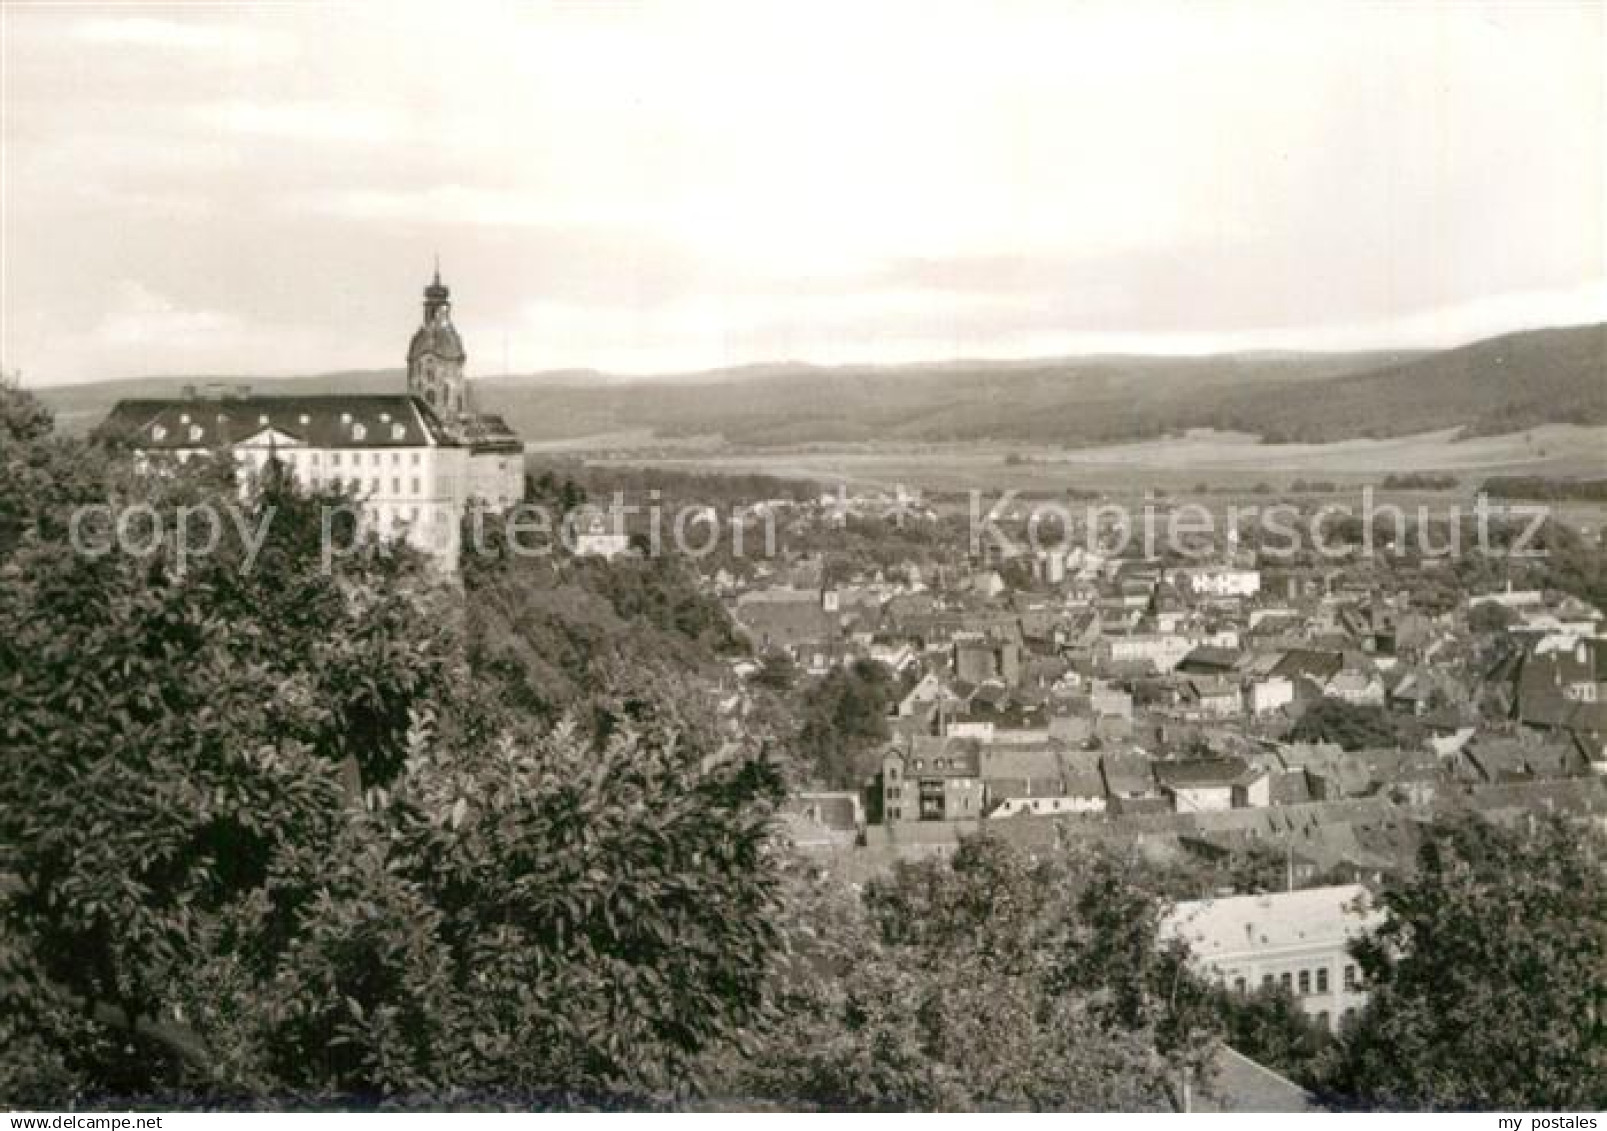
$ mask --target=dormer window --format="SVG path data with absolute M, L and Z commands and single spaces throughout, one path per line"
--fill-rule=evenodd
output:
M 394 423 L 391 430 L 392 439 L 400 441 L 404 439 L 406 434 L 405 426 L 400 423 Z
M 198 442 L 202 439 L 203 433 L 202 427 L 198 425 L 191 425 L 189 429 L 189 439 L 193 442 Z
M 365 439 L 366 435 L 366 429 L 364 425 L 360 424 L 355 424 L 352 429 L 352 436 L 354 440 L 361 441 Z
M 180 415 L 180 423 L 186 425 L 190 424 L 190 416 L 187 412 Z
M 260 414 L 258 421 L 259 425 L 265 426 L 269 424 L 269 416 L 266 414 Z
M 158 424 L 153 426 L 151 433 L 153 441 L 160 441 L 164 440 L 167 434 L 167 429 L 162 425 Z
M 342 412 L 340 417 L 342 425 L 349 425 L 352 421 L 352 417 L 350 412 Z
M 300 425 L 305 426 L 310 424 L 310 416 L 304 413 L 299 415 L 298 420 Z
M 387 412 L 381 412 L 378 417 L 382 423 L 390 423 L 390 414 Z

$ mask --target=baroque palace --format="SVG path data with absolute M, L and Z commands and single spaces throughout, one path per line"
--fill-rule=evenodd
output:
M 458 526 L 471 500 L 495 510 L 510 507 L 523 497 L 522 442 L 500 416 L 478 412 L 464 373 L 467 354 L 451 317 L 450 291 L 437 272 L 424 291 L 423 318 L 408 347 L 406 392 L 374 395 L 253 396 L 247 391 L 187 388 L 179 399 L 125 399 L 116 405 L 101 428 L 102 435 L 123 440 L 143 455 L 165 455 L 184 460 L 204 452 L 231 452 L 248 483 L 274 458 L 308 488 L 342 487 L 362 504 L 365 526 L 383 537 L 404 539 L 455 564 Z

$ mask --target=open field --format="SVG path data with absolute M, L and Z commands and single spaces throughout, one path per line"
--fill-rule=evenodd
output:
M 1454 476 L 1469 491 L 1488 476 L 1518 474 L 1576 477 L 1607 476 L 1607 426 L 1545 425 L 1526 432 L 1457 440 L 1450 430 L 1377 440 L 1352 440 L 1323 444 L 1263 444 L 1246 435 L 1197 431 L 1175 438 L 1084 448 L 989 444 L 815 446 L 757 451 L 712 447 L 690 451 L 668 451 L 661 442 L 617 434 L 564 444 L 564 451 L 603 465 L 652 466 L 734 474 L 757 473 L 846 484 L 851 488 L 891 489 L 899 485 L 934 492 L 1017 490 L 1025 494 L 1059 495 L 1070 489 L 1111 493 L 1190 492 L 1200 483 L 1222 492 L 1250 491 L 1261 483 L 1283 492 L 1297 479 L 1328 481 L 1345 488 L 1377 483 L 1389 474 L 1429 473 Z

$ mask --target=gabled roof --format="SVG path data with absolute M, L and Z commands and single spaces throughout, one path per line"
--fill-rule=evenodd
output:
M 1104 752 L 1100 759 L 1101 772 L 1108 791 L 1115 794 L 1149 793 L 1154 785 L 1154 762 L 1140 752 L 1116 749 Z
M 454 443 L 447 429 L 421 399 L 405 394 L 377 394 L 373 395 L 261 396 L 206 398 L 129 399 L 118 402 L 96 432 L 98 438 L 123 442 L 147 451 L 177 451 L 230 447 L 271 428 L 316 449 L 442 446 Z
M 509 426 L 501 415 L 481 413 L 469 419 L 465 428 L 465 437 L 476 451 L 523 452 L 523 442 L 515 431 Z
M 1183 659 L 1179 665 L 1180 671 L 1205 673 L 1220 672 L 1229 672 L 1235 669 L 1240 660 L 1240 653 L 1233 649 L 1205 645 L 1192 649 Z
M 1344 656 L 1339 650 L 1321 650 L 1302 648 L 1296 648 L 1288 651 L 1272 669 L 1270 674 L 1292 678 L 1303 677 L 1325 683 L 1344 667 Z
M 1243 759 L 1233 758 L 1216 759 L 1195 759 L 1154 763 L 1154 771 L 1157 779 L 1163 788 L 1179 789 L 1194 788 L 1227 787 L 1252 781 L 1264 775 L 1266 771 L 1250 767 Z
M 1310 1093 L 1275 1071 L 1243 1055 L 1225 1044 L 1217 1045 L 1214 1061 L 1216 1070 L 1208 1084 L 1192 1102 L 1193 1110 L 1201 1112 L 1296 1113 L 1321 1110 Z
M 903 749 L 889 750 L 889 756 L 898 756 L 903 762 L 907 776 L 949 778 L 978 778 L 980 751 L 980 744 L 976 739 L 923 735 L 911 736 Z

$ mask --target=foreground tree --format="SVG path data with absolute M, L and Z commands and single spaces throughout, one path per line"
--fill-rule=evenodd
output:
M 1607 883 L 1602 875 L 1603 839 L 1600 834 L 1549 819 L 1521 832 L 1499 828 L 1473 816 L 1430 827 L 1414 874 L 1387 887 L 1380 898 L 1388 920 L 1356 952 L 1372 997 L 1343 1040 L 1331 1088 L 1355 1102 L 1379 1108 L 1600 1110 L 1607 1105 Z
M 833 1109 L 880 1110 L 1011 1109 L 1151 1110 L 1169 1108 L 1182 1066 L 1199 1067 L 1211 1033 L 1203 989 L 1185 969 L 1180 951 L 1156 945 L 1160 902 L 1126 886 L 1127 864 L 1107 857 L 1056 853 L 1040 862 L 991 835 L 966 840 L 951 861 L 901 866 L 857 897 L 838 883 L 798 877 L 792 892 L 788 958 L 778 972 L 778 997 L 745 1056 L 726 1071 L 727 1089 L 740 1098 Z
M 801 721 L 793 745 L 803 774 L 817 783 L 834 788 L 856 788 L 871 770 L 871 754 L 890 736 L 887 718 L 895 688 L 887 667 L 873 660 L 861 659 L 835 668 L 803 689 L 799 709 Z
M 1307 1015 L 1290 991 L 1278 986 L 1262 986 L 1245 996 L 1222 989 L 1217 990 L 1218 1011 L 1223 1021 L 1224 1038 L 1235 1050 L 1309 1088 L 1320 1081 L 1333 1039 Z
M 23 523 L 0 571 L 0 1045 L 0 1103 L 54 1106 L 98 1098 L 378 1101 L 605 1102 L 611 1097 L 672 1097 L 698 1087 L 690 1068 L 708 1043 L 725 1040 L 755 1009 L 774 924 L 767 828 L 779 781 L 764 763 L 724 757 L 677 730 L 675 705 L 689 689 L 662 689 L 662 711 L 645 689 L 617 707 L 603 739 L 523 713 L 470 675 L 459 598 L 408 556 L 362 552 L 321 567 L 321 505 L 272 475 L 243 514 L 248 527 L 272 515 L 260 554 L 230 536 L 179 571 L 171 537 L 149 554 L 77 552 L 61 540 L 55 512 Z M 228 476 L 200 465 L 125 482 L 171 529 L 178 505 L 238 503 Z

